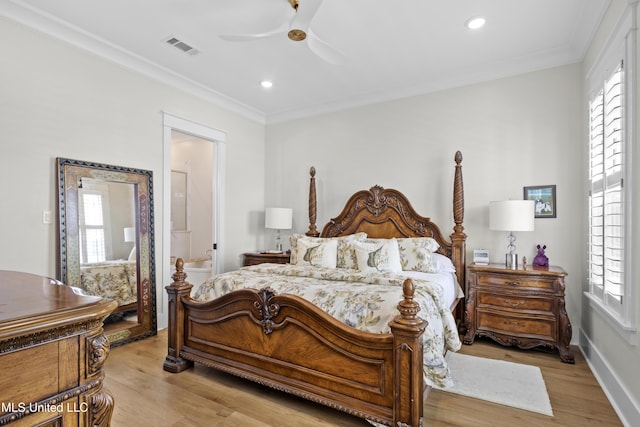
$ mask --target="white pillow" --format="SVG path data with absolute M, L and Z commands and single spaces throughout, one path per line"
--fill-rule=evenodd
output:
M 356 249 L 356 254 L 359 271 L 373 271 L 396 272 L 401 272 L 402 268 L 399 254 L 397 241 L 394 237 L 393 239 L 369 239 L 365 242 L 357 242 L 353 244 Z
M 298 239 L 296 251 L 297 253 L 295 265 L 309 265 L 319 267 L 332 268 L 336 268 L 337 252 L 338 241 L 333 239 L 327 239 L 323 241 L 315 241 L 311 239 Z
M 433 238 L 403 238 L 397 239 L 401 263 L 403 271 L 418 271 L 430 273 L 436 273 L 437 269 L 432 260 L 432 253 L 438 249 L 439 245 Z
M 448 272 L 455 273 L 456 270 L 450 258 L 449 258 L 444 255 L 436 253 L 431 254 L 432 258 L 432 262 L 435 267 L 436 272 Z

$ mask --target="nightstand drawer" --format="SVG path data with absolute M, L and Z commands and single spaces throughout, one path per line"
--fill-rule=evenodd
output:
M 554 331 L 558 329 L 554 318 L 544 319 L 546 318 L 526 318 L 514 316 L 509 316 L 506 312 L 499 313 L 487 312 L 478 310 L 477 313 L 478 330 L 489 330 L 494 332 L 512 336 L 524 336 L 529 337 L 534 336 L 543 339 L 554 340 L 556 339 Z
M 516 289 L 526 288 L 530 288 L 542 291 L 554 291 L 554 280 L 540 278 L 535 276 L 499 274 L 485 274 L 481 273 L 477 275 L 478 285 L 481 286 L 498 286 Z
M 493 294 L 484 292 L 480 292 L 478 295 L 478 307 L 485 306 L 492 306 L 517 310 L 525 310 L 545 312 L 553 315 L 554 304 L 554 300 L 550 298 L 530 298 L 518 296 L 517 294 L 508 295 L 498 294 Z

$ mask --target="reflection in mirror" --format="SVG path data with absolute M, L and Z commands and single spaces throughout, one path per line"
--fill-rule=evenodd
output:
M 155 286 L 155 268 L 153 234 L 152 172 L 144 170 L 59 158 L 58 163 L 59 233 L 59 278 L 63 283 L 82 289 L 85 293 L 112 299 L 118 303 L 118 307 L 105 321 L 105 332 L 112 346 L 139 339 L 156 333 Z
M 107 320 L 108 324 L 137 314 L 136 304 L 137 300 L 136 257 L 135 242 L 135 225 L 135 210 L 135 185 L 131 183 L 111 182 L 97 179 L 80 177 L 78 185 L 78 226 L 81 288 L 90 294 L 111 298 L 118 302 L 118 307 Z

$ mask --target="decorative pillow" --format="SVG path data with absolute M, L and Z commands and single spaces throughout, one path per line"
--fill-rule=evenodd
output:
M 435 267 L 436 272 L 448 272 L 455 273 L 456 271 L 455 267 L 452 262 L 450 258 L 449 258 L 444 255 L 436 253 L 431 254 L 432 258 L 432 262 Z
M 363 242 L 358 242 L 354 243 L 356 250 L 358 269 L 362 271 L 374 271 L 397 272 L 401 272 L 402 268 L 400 260 L 397 241 L 394 237 L 393 239 L 368 239 Z
M 333 239 L 328 239 L 324 241 L 315 241 L 308 239 L 298 239 L 296 251 L 297 252 L 296 265 L 309 265 L 319 267 L 332 268 L 336 268 L 337 252 L 338 241 Z
M 397 238 L 398 244 L 407 247 L 417 247 L 422 248 L 428 251 L 433 253 L 437 251 L 439 247 L 438 242 L 434 239 L 430 237 L 415 237 L 413 238 Z
M 302 239 L 309 241 L 323 242 L 331 240 L 335 240 L 338 242 L 337 249 L 337 253 L 336 268 L 344 268 L 357 269 L 357 260 L 355 251 L 355 247 L 351 244 L 357 241 L 361 241 L 366 238 L 367 234 L 362 232 L 344 236 L 328 238 L 311 237 L 301 234 L 293 234 L 290 236 L 291 256 L 290 264 L 297 264 L 297 245 L 299 240 Z
M 432 255 L 440 246 L 433 238 L 397 238 L 402 270 L 407 271 L 419 271 L 431 273 L 437 272 L 437 267 L 433 264 Z

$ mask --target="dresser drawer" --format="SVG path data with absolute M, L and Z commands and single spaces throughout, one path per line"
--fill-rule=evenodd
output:
M 507 308 L 517 310 L 538 311 L 547 313 L 552 315 L 554 311 L 554 298 L 547 298 L 523 297 L 516 294 L 504 294 L 480 292 L 478 295 L 478 307 L 487 306 L 491 306 L 503 308 Z
M 544 292 L 553 292 L 555 280 L 547 278 L 543 278 L 534 276 L 499 274 L 491 274 L 479 273 L 477 276 L 478 286 L 497 286 L 516 289 L 528 288 L 538 290 Z
M 537 338 L 548 340 L 555 340 L 557 328 L 555 318 L 538 318 L 530 317 L 526 318 L 515 316 L 511 316 L 506 312 L 492 312 L 477 310 L 477 318 L 478 330 L 485 330 L 512 336 L 530 337 L 534 336 Z

